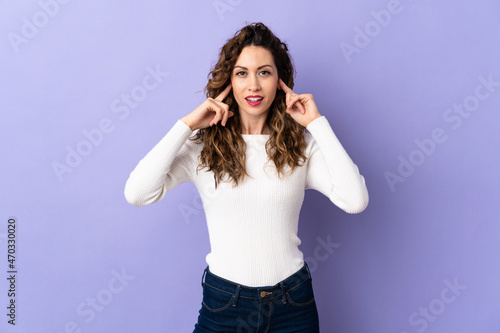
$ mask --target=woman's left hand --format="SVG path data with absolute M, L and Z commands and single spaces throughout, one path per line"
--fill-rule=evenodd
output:
M 286 94 L 286 103 L 287 107 L 286 112 L 297 122 L 301 125 L 305 127 L 312 121 L 321 116 L 314 100 L 312 94 L 301 94 L 299 95 L 295 93 L 279 78 L 279 85 L 283 90 Z

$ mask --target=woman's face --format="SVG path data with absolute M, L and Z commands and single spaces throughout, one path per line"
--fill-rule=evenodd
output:
M 231 77 L 233 94 L 238 104 L 240 114 L 246 114 L 250 116 L 254 116 L 267 115 L 270 107 L 275 98 L 278 87 L 278 72 L 271 52 L 264 48 L 259 46 L 245 46 L 237 59 Z

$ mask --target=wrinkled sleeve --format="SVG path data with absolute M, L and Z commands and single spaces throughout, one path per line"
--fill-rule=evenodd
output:
M 127 201 L 134 206 L 145 206 L 162 200 L 166 193 L 177 186 L 188 181 L 192 181 L 193 159 L 193 146 L 188 139 L 193 132 L 188 125 L 179 119 L 168 132 L 147 154 L 138 164 L 130 174 L 125 186 L 124 194 Z
M 312 137 L 308 147 L 309 157 L 307 164 L 306 189 L 314 189 L 320 192 L 329 198 L 336 206 L 348 213 L 353 214 L 360 213 L 367 207 L 369 200 L 368 191 L 366 186 L 364 177 L 360 174 L 358 167 L 353 162 L 334 133 L 328 121 L 325 116 L 321 116 L 308 124 L 307 129 Z

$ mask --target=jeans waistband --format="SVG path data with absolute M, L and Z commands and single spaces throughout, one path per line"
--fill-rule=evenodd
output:
M 202 278 L 202 288 L 204 283 L 220 290 L 231 294 L 235 296 L 233 306 L 236 306 L 239 297 L 256 300 L 269 300 L 281 297 L 283 302 L 286 303 L 286 297 L 285 292 L 297 287 L 309 279 L 312 280 L 309 268 L 305 261 L 303 266 L 300 270 L 278 283 L 272 286 L 258 287 L 251 287 L 239 284 L 225 279 L 210 272 L 208 265 L 205 269 Z

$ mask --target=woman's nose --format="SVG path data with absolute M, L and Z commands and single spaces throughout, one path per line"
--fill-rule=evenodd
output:
M 248 85 L 249 90 L 253 91 L 257 91 L 260 90 L 260 86 L 258 78 L 254 75 L 253 76 L 251 75 L 248 82 L 249 86 Z

